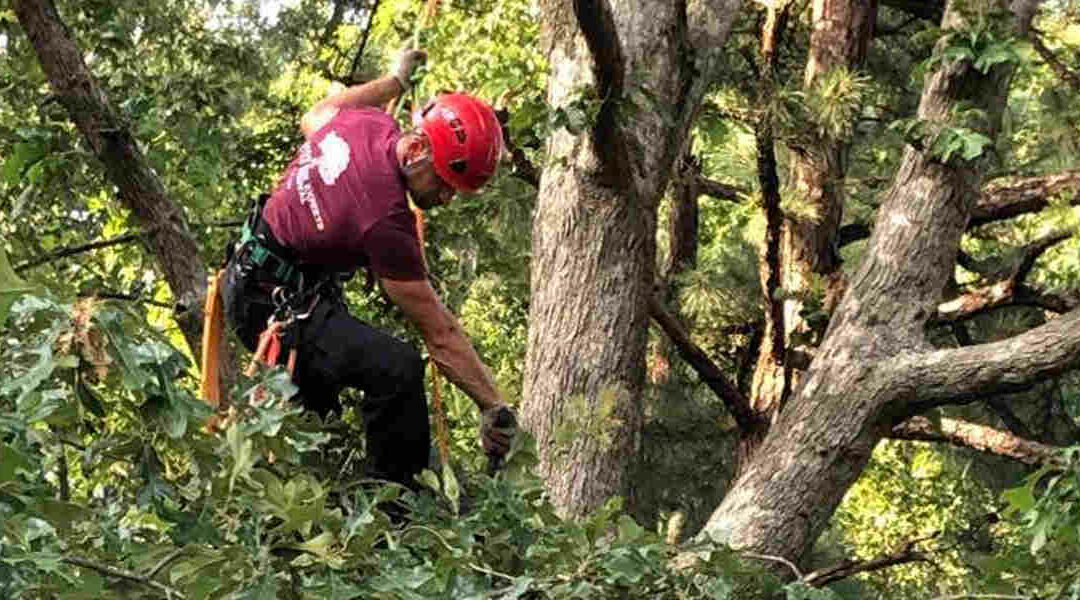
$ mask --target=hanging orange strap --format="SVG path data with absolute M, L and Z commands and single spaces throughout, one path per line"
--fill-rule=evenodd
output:
M 221 346 L 223 338 L 224 318 L 223 302 L 220 295 L 220 287 L 224 274 L 223 268 L 210 277 L 207 294 L 204 305 L 204 319 L 201 344 L 201 363 L 202 370 L 199 395 L 210 407 L 218 408 L 223 400 L 220 377 L 220 364 Z

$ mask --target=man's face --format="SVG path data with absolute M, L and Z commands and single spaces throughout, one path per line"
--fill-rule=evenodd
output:
M 454 189 L 443 181 L 437 174 L 430 159 L 425 158 L 408 167 L 406 178 L 406 184 L 413 202 L 422 209 L 428 209 L 437 206 L 448 204 L 452 199 L 455 193 Z

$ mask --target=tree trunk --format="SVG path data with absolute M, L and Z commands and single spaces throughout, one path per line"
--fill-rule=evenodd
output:
M 583 100 L 596 109 L 596 120 L 582 133 L 559 130 L 550 137 L 533 228 L 532 293 L 522 419 L 536 438 L 544 475 L 553 501 L 565 514 L 583 515 L 617 494 L 633 500 L 631 481 L 640 438 L 649 304 L 654 282 L 656 210 L 676 158 L 684 151 L 689 129 L 706 90 L 720 64 L 719 53 L 739 5 L 734 1 L 691 6 L 654 0 L 543 1 L 551 65 L 548 99 L 552 106 L 570 106 L 585 85 L 592 90 Z M 620 110 L 617 104 L 645 96 L 651 101 L 636 111 Z M 648 94 L 630 94 L 640 86 Z
M 36 52 L 53 90 L 94 153 L 102 163 L 109 179 L 117 188 L 121 203 L 134 215 L 139 227 L 149 233 L 146 243 L 172 291 L 176 303 L 174 316 L 193 354 L 198 356 L 201 338 L 203 303 L 207 289 L 207 271 L 199 256 L 195 240 L 188 228 L 182 207 L 171 201 L 125 124 L 117 114 L 83 62 L 81 54 L 58 15 L 51 0 L 15 0 L 14 9 Z
M 809 364 L 820 333 L 803 315 L 816 277 L 828 281 L 827 307 L 834 306 L 844 288 L 837 249 L 837 238 L 843 212 L 843 180 L 846 169 L 847 140 L 817 139 L 813 147 L 792 146 L 792 163 L 789 188 L 801 210 L 797 213 L 769 218 L 770 225 L 782 226 L 776 260 L 762 260 L 762 279 L 768 302 L 782 302 L 782 309 L 766 311 L 765 333 L 753 380 L 750 400 L 762 423 L 771 422 Z M 864 61 L 876 18 L 876 3 L 850 0 L 814 0 L 811 38 L 804 85 L 809 89 L 823 76 L 838 68 L 857 69 Z M 737 458 L 741 466 L 752 456 L 763 437 L 764 431 L 746 432 Z M 783 287 L 783 301 L 775 298 L 774 289 Z M 769 286 L 769 277 L 778 281 Z
M 799 560 L 809 550 L 849 487 L 861 473 L 878 441 L 901 421 L 932 406 L 958 402 L 976 393 L 1002 392 L 1066 368 L 1080 357 L 1080 313 L 1074 312 L 1009 340 L 959 349 L 935 350 L 925 341 L 924 330 L 953 271 L 959 241 L 978 195 L 980 172 L 972 162 L 943 162 L 922 148 L 908 147 L 880 210 L 868 252 L 832 320 L 820 350 L 797 391 L 730 492 L 711 517 L 703 533 L 734 547 Z M 968 60 L 944 61 L 927 79 L 917 116 L 935 128 L 963 125 L 995 138 L 1013 65 L 1000 63 L 983 75 Z M 958 123 L 951 109 L 963 101 L 984 112 L 980 122 Z M 943 24 L 946 31 L 963 27 L 955 6 L 949 5 Z M 1023 17 L 1015 25 L 1024 30 Z

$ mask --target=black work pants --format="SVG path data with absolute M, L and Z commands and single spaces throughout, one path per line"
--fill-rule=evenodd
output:
M 362 322 L 349 314 L 343 302 L 335 296 L 320 299 L 310 317 L 294 322 L 297 357 L 294 380 L 300 390 L 294 400 L 324 416 L 340 406 L 338 395 L 344 387 L 352 387 L 363 391 L 364 397 L 360 408 L 365 431 L 370 476 L 398 482 L 409 487 L 415 487 L 413 476 L 427 466 L 430 449 L 430 432 L 424 386 L 424 361 L 414 347 Z M 228 264 L 222 289 L 226 318 L 245 346 L 252 352 L 273 310 L 271 292 L 277 285 L 272 278 L 245 263 L 247 254 L 241 251 Z M 288 349 L 283 347 L 280 362 L 287 360 Z

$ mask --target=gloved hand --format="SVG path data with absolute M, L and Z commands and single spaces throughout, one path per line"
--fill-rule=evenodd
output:
M 480 429 L 481 445 L 488 456 L 502 457 L 509 451 L 517 431 L 517 420 L 513 409 L 505 405 L 501 405 L 482 412 Z
M 404 91 L 410 89 L 412 84 L 412 77 L 417 68 L 425 62 L 427 58 L 427 53 L 423 50 L 406 48 L 400 52 L 396 61 L 390 73 L 398 80 Z

